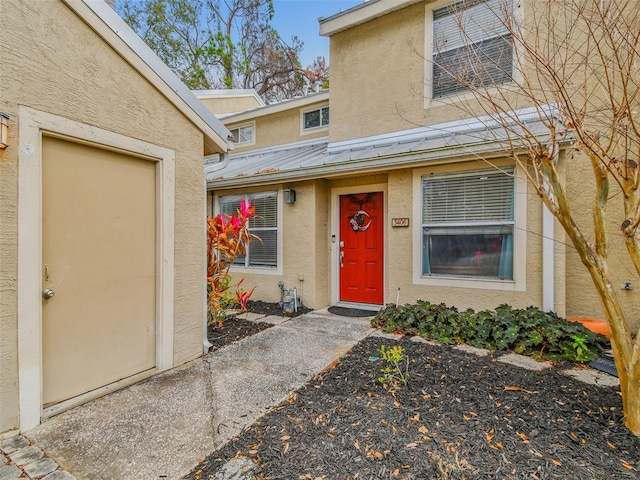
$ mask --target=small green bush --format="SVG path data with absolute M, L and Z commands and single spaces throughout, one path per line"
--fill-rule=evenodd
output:
M 420 336 L 446 344 L 463 343 L 476 347 L 502 351 L 508 350 L 527 355 L 551 359 L 587 362 L 597 358 L 604 350 L 606 343 L 605 337 L 592 332 L 579 323 L 566 321 L 552 312 L 545 312 L 535 307 L 524 309 L 514 309 L 507 305 L 501 305 L 493 311 L 487 310 L 475 313 L 472 309 L 460 312 L 454 307 L 449 307 L 443 304 L 438 305 L 419 300 L 416 304 L 408 304 L 397 307 L 393 304 L 389 304 L 372 318 L 372 326 L 388 333 L 393 332 Z
M 381 359 L 385 362 L 385 366 L 380 369 L 381 375 L 378 379 L 379 382 L 388 386 L 392 391 L 406 385 L 409 377 L 408 368 L 409 370 L 409 358 L 404 355 L 404 350 L 401 346 L 397 345 L 387 349 L 384 344 L 381 347 Z

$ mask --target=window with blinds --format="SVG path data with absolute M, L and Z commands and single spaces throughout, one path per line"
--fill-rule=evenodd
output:
M 506 25 L 513 10 L 513 0 L 464 0 L 433 10 L 433 46 L 432 99 L 467 91 L 469 84 L 481 88 L 502 84 L 510 81 L 513 73 L 513 41 Z
M 459 174 L 429 175 L 422 177 L 422 227 L 423 248 L 422 275 L 440 275 L 513 280 L 514 189 L 515 185 L 514 170 L 503 171 L 491 170 L 470 172 Z
M 249 267 L 277 267 L 278 218 L 277 197 L 277 191 L 268 191 L 241 195 L 229 195 L 221 196 L 219 200 L 220 212 L 230 215 L 239 209 L 241 200 L 250 201 L 252 206 L 256 206 L 256 215 L 249 222 L 250 232 L 258 236 L 261 240 L 253 240 L 247 247 L 247 254 L 243 257 L 236 257 L 234 264 Z

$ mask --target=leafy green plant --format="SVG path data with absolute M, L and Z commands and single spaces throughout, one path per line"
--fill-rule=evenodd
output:
M 246 310 L 246 305 L 253 291 L 246 292 L 241 287 L 243 279 L 233 286 L 229 272 L 230 268 L 236 257 L 246 255 L 246 245 L 258 237 L 249 231 L 249 221 L 255 216 L 255 208 L 248 202 L 241 200 L 239 209 L 233 215 L 221 214 L 207 219 L 207 286 L 209 323 L 217 322 L 218 326 L 222 326 L 225 316 L 225 309 L 232 305 L 239 305 L 241 309 Z M 231 294 L 231 287 L 235 287 L 235 293 Z
M 524 309 L 515 309 L 507 305 L 500 305 L 494 311 L 488 310 L 474 312 L 471 308 L 461 313 L 454 307 L 449 307 L 444 304 L 437 305 L 421 300 L 414 304 L 409 304 L 397 307 L 393 304 L 389 304 L 372 319 L 372 326 L 387 332 L 391 332 L 417 335 L 447 344 L 456 343 L 465 343 L 475 347 L 501 351 L 508 350 L 527 355 L 552 359 L 586 362 L 592 360 L 604 351 L 606 341 L 603 336 L 592 332 L 579 323 L 566 321 L 552 312 L 545 312 L 535 307 Z
M 393 390 L 405 386 L 409 377 L 408 369 L 409 367 L 409 359 L 404 355 L 404 350 L 401 346 L 397 345 L 387 349 L 383 344 L 380 349 L 381 353 L 381 359 L 386 362 L 386 365 L 380 369 L 381 375 L 378 379 L 379 382 L 390 387 Z

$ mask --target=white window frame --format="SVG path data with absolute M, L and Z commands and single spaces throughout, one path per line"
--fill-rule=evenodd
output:
M 122 152 L 157 162 L 157 203 L 158 209 L 157 236 L 156 355 L 156 368 L 97 389 L 74 398 L 50 408 L 51 412 L 74 405 L 168 369 L 174 366 L 175 234 L 175 151 L 161 146 L 24 106 L 19 106 L 19 112 L 18 203 L 18 272 L 17 289 L 20 293 L 17 306 L 18 324 L 18 345 L 20 430 L 28 430 L 39 424 L 44 415 L 42 383 L 43 368 L 42 361 L 42 299 L 41 295 L 42 273 L 42 144 L 44 135 L 56 137 Z
M 240 192 L 234 191 L 216 193 L 214 199 L 215 216 L 220 213 L 220 198 L 229 195 L 244 195 L 245 201 L 252 194 L 267 192 L 276 192 L 277 206 L 277 220 L 276 225 L 277 235 L 276 256 L 276 267 L 264 266 L 246 265 L 233 264 L 230 269 L 231 273 L 235 272 L 239 273 L 248 272 L 272 275 L 282 275 L 283 271 L 283 197 L 282 188 L 266 188 L 259 190 L 252 190 Z
M 472 100 L 476 97 L 473 92 L 467 91 L 461 92 L 438 98 L 433 98 L 432 92 L 433 74 L 433 63 L 432 59 L 433 49 L 433 11 L 445 6 L 457 3 L 460 0 L 441 0 L 425 5 L 425 33 L 424 56 L 424 109 L 428 108 L 432 105 L 445 105 Z M 512 76 L 515 82 L 509 82 L 497 85 L 491 89 L 515 90 L 522 79 L 522 73 L 519 71 L 516 59 L 521 56 L 521 46 L 515 42 L 513 43 Z M 524 15 L 524 2 L 521 0 L 513 0 L 513 13 L 515 21 L 522 26 Z
M 305 128 L 305 115 L 312 112 L 316 111 L 320 111 L 320 120 L 322 123 L 322 109 L 329 109 L 329 104 L 303 110 L 301 110 L 300 122 L 301 133 L 303 134 L 315 132 L 319 131 L 328 130 L 330 123 L 330 116 L 329 119 L 329 123 L 322 125 L 314 127 Z
M 255 139 L 256 137 L 256 129 L 255 122 L 245 124 L 241 125 L 230 128 L 231 132 L 237 131 L 238 133 L 237 135 L 238 141 L 233 142 L 239 146 L 245 146 L 252 145 L 256 143 Z M 240 136 L 240 131 L 247 128 L 251 128 L 251 137 L 249 140 L 241 141 Z
M 526 176 L 520 173 L 516 166 L 515 170 L 514 205 L 513 246 L 513 280 L 492 279 L 488 278 L 459 277 L 436 275 L 422 275 L 422 238 L 423 234 L 422 223 L 422 177 L 429 174 L 438 175 L 442 174 L 465 173 L 470 171 L 479 170 L 476 164 L 476 168 L 471 168 L 464 170 L 446 170 L 430 168 L 416 169 L 413 173 L 413 215 L 414 219 L 413 236 L 413 284 L 418 285 L 511 291 L 526 291 L 526 258 L 527 194 L 527 183 Z

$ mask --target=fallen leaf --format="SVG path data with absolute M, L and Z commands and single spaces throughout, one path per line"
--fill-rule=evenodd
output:
M 415 416 L 410 418 L 410 420 L 415 421 L 419 421 L 420 419 L 420 415 L 418 412 Z
M 636 471 L 634 470 L 636 470 L 632 465 L 627 462 L 623 460 L 621 460 L 622 466 L 628 469 Z
M 613 443 L 609 442 L 607 442 L 608 446 L 613 449 L 616 449 L 617 448 Z
M 470 417 L 466 415 L 463 415 L 463 419 L 466 421 L 469 421 L 470 419 Z
M 285 454 L 289 451 L 290 445 L 289 443 L 285 443 L 285 446 L 283 450 L 283 454 L 284 452 Z
M 522 433 L 516 432 L 517 436 L 519 436 L 522 440 L 525 443 L 529 443 L 529 441 L 525 433 Z
M 282 437 L 281 436 L 280 440 L 285 441 L 290 439 L 291 437 L 287 435 L 286 435 Z
M 248 453 L 252 455 L 258 454 L 257 453 L 258 451 L 254 449 L 255 450 L 249 450 Z
M 550 460 L 557 466 L 562 466 L 562 463 L 559 461 L 554 459 Z
M 518 386 L 508 386 L 504 388 L 504 391 L 522 391 L 531 394 L 536 394 L 540 392 L 536 391 L 532 391 L 524 389 Z
M 413 442 L 408 444 L 407 443 L 406 447 L 412 449 L 417 447 L 418 445 L 417 443 Z
M 419 433 L 426 434 L 428 433 L 428 429 L 424 426 L 422 426 L 418 429 Z
M 335 434 L 333 433 L 328 432 L 327 434 L 330 438 L 334 438 L 335 436 Z

